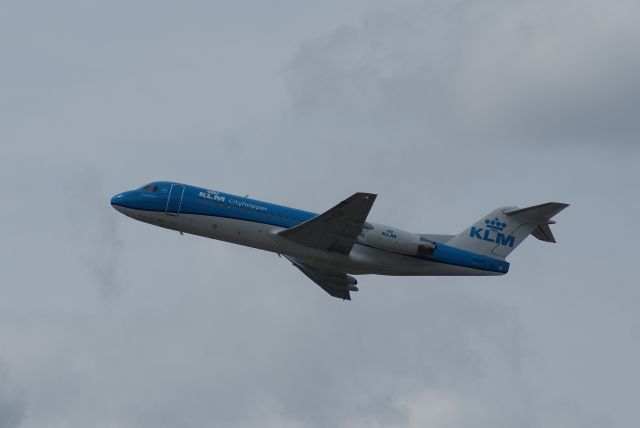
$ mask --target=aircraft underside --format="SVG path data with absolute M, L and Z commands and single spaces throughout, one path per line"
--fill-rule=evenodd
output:
M 355 244 L 348 255 L 305 247 L 282 238 L 278 234 L 283 228 L 265 224 L 228 218 L 188 214 L 169 216 L 165 213 L 131 209 L 127 208 L 126 214 L 141 221 L 177 231 L 255 248 L 287 256 L 324 269 L 344 272 L 355 275 L 370 274 L 401 276 L 473 276 L 500 275 L 504 273 L 486 271 L 421 259 L 413 256 L 392 253 L 367 246 Z

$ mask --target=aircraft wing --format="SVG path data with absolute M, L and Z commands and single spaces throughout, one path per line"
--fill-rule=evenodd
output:
M 290 240 L 305 246 L 318 249 L 338 252 L 344 254 L 349 254 L 362 228 L 377 195 L 368 193 L 355 193 L 355 194 L 323 213 L 299 225 L 279 232 L 280 235 Z
M 284 257 L 288 260 L 303 273 L 332 296 L 347 300 L 351 300 L 350 295 L 350 291 L 357 291 L 357 280 L 353 277 L 343 272 L 320 270 L 306 263 L 285 255 Z

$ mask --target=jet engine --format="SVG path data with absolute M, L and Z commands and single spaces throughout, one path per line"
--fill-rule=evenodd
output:
M 359 237 L 359 241 L 364 244 L 383 250 L 400 254 L 428 256 L 433 254 L 436 247 L 435 243 L 417 234 L 412 233 L 399 229 L 378 224 L 371 224 L 369 228 L 364 228 L 361 235 Z

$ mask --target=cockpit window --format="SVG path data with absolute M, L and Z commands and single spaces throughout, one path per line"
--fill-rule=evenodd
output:
M 157 186 L 153 184 L 149 184 L 145 186 L 141 189 L 153 192 L 157 192 L 159 190 L 158 186 Z

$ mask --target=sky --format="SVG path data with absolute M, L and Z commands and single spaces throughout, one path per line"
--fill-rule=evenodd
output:
M 292 427 L 625 427 L 638 425 L 637 398 L 640 394 L 640 291 L 635 273 L 640 159 L 640 4 L 636 1 L 399 0 L 253 1 L 4 1 L 0 1 L 0 178 L 4 184 L 0 218 L 0 428 Z M 530 238 L 511 255 L 509 275 L 485 278 L 361 276 L 351 303 L 331 298 L 288 263 L 274 254 L 161 229 L 121 216 L 108 203 L 112 195 L 157 180 L 178 181 L 321 213 L 358 190 L 379 194 L 369 219 L 419 233 L 458 233 L 497 206 L 565 202 L 572 205 L 557 217 L 555 246 Z

